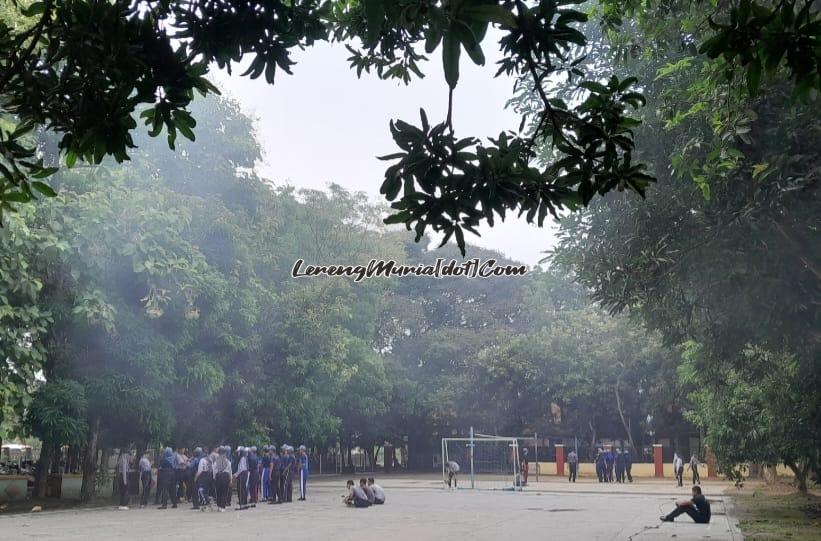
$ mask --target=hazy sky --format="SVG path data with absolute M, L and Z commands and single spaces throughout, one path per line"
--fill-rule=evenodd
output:
M 377 161 L 376 156 L 398 151 L 389 133 L 388 120 L 399 118 L 419 125 L 419 107 L 425 108 L 431 124 L 444 120 L 447 108 L 447 86 L 443 77 L 439 50 L 421 68 L 427 76 L 406 86 L 400 82 L 378 80 L 377 76 L 364 73 L 360 80 L 345 60 L 350 54 L 342 45 L 321 43 L 295 55 L 294 76 L 278 71 L 275 85 L 270 86 L 262 78 L 252 80 L 235 75 L 218 77 L 219 85 L 228 95 L 238 100 L 246 113 L 256 119 L 257 136 L 264 148 L 264 161 L 259 168 L 261 174 L 279 183 L 310 188 L 322 188 L 332 181 L 351 190 L 364 191 L 375 201 L 381 199 L 379 190 L 387 162 Z M 462 55 L 460 82 L 454 97 L 454 125 L 457 136 L 497 136 L 501 130 L 518 129 L 519 117 L 504 107 L 512 92 L 513 79 L 493 78 L 498 52 L 494 40 L 487 39 L 484 49 L 489 62 L 483 67 L 474 66 L 466 55 Z M 533 265 L 553 243 L 553 231 L 548 227 L 541 229 L 514 218 L 509 219 L 493 228 L 481 227 L 482 238 L 466 234 L 469 243 L 499 250 L 511 258 Z

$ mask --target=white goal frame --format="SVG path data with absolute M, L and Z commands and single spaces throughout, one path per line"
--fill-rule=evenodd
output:
M 519 454 L 519 438 L 502 436 L 474 434 L 471 428 L 471 437 L 442 438 L 442 469 L 443 481 L 447 481 L 447 464 L 450 460 L 448 456 L 448 443 L 459 443 L 468 448 L 468 464 L 460 464 L 460 472 L 469 474 L 470 489 L 482 489 L 477 486 L 476 473 L 474 465 L 474 454 L 476 446 L 484 442 L 504 442 L 511 449 L 512 459 L 511 486 L 502 488 L 504 490 L 513 490 L 522 491 L 521 461 Z

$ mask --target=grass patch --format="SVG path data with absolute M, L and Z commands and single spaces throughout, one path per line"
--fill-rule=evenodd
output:
M 785 494 L 772 494 L 765 490 L 756 490 L 749 494 L 741 494 L 733 497 L 740 526 L 746 540 L 767 541 L 781 540 L 800 541 L 821 541 L 821 497 L 813 494 L 802 496 L 797 493 Z

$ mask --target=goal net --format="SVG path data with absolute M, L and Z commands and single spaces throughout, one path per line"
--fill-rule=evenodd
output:
M 468 488 L 492 490 L 521 490 L 521 467 L 518 442 L 516 438 L 496 436 L 477 436 L 473 438 L 442 438 L 442 465 L 444 486 L 448 488 L 450 475 L 449 462 L 456 462 L 459 470 L 451 482 L 451 488 Z

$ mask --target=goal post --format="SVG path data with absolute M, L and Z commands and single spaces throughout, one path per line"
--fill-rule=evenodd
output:
M 470 488 L 482 490 L 521 490 L 521 465 L 518 439 L 514 437 L 474 435 L 474 437 L 442 438 L 442 470 L 444 487 L 448 489 L 449 471 L 448 463 L 452 461 L 458 464 L 459 470 L 455 477 L 455 485 L 450 488 Z

